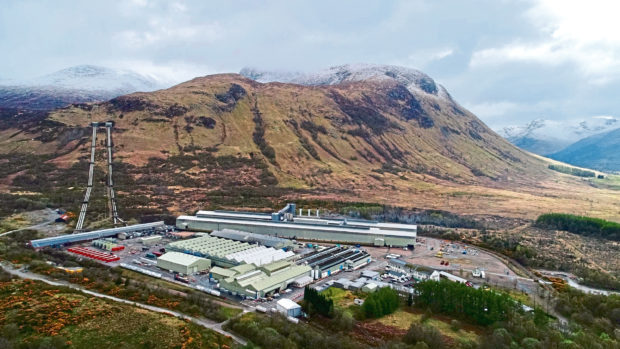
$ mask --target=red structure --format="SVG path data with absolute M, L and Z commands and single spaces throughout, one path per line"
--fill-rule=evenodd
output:
M 108 262 L 117 261 L 121 259 L 118 256 L 102 252 L 87 248 L 81 247 L 73 247 L 68 249 L 68 251 L 74 253 L 94 259 L 102 261 L 107 263 Z
M 113 247 L 112 246 L 111 251 L 119 251 L 124 250 L 125 246 L 120 245 L 118 246 Z

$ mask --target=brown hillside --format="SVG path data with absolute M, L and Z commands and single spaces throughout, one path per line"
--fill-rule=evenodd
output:
M 244 189 L 252 188 L 255 197 L 278 196 L 371 202 L 410 207 L 442 209 L 464 214 L 487 214 L 531 218 L 542 212 L 561 211 L 617 219 L 620 192 L 607 189 L 595 189 L 589 181 L 548 170 L 546 161 L 512 146 L 449 97 L 417 90 L 412 92 L 395 80 L 372 80 L 325 86 L 307 86 L 279 83 L 262 84 L 234 73 L 197 78 L 166 90 L 123 96 L 97 105 L 78 105 L 56 111 L 45 117 L 38 115 L 4 116 L 0 130 L 0 164 L 5 163 L 3 185 L 10 190 L 60 191 L 71 186 L 77 199 L 86 181 L 90 122 L 112 120 L 116 123 L 114 136 L 115 156 L 118 161 L 117 187 L 126 210 L 136 209 L 156 211 L 166 209 L 173 213 L 197 209 L 209 205 L 227 204 L 221 197 L 238 196 Z M 29 160 L 24 161 L 21 154 L 35 154 L 44 164 L 44 173 Z M 257 201 L 249 198 L 245 204 L 252 207 Z

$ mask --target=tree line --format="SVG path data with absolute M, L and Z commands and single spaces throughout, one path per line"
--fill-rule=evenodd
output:
M 611 240 L 620 241 L 620 224 L 602 219 L 583 216 L 579 216 L 570 214 L 552 213 L 548 214 L 544 214 L 538 217 L 535 223 L 535 226 L 546 229 L 562 230 L 581 235 L 599 237 Z
M 321 294 L 316 290 L 306 285 L 304 292 L 304 298 L 303 309 L 309 314 L 317 313 L 324 316 L 328 317 L 332 317 L 334 313 L 334 305 L 333 300 Z
M 594 177 L 596 176 L 595 172 L 587 170 L 584 170 L 572 167 L 551 164 L 547 166 L 550 169 L 559 172 L 576 176 L 583 177 Z
M 506 319 L 518 309 L 518 304 L 507 295 L 479 289 L 475 289 L 462 284 L 443 280 L 438 282 L 427 280 L 416 285 L 416 291 L 414 302 L 416 307 L 427 308 L 436 313 L 440 313 L 463 319 L 481 325 L 486 326 Z

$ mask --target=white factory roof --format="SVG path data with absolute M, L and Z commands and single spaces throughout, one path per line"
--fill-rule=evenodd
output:
M 279 249 L 275 249 L 270 247 L 268 248 L 264 246 L 258 246 L 253 248 L 246 250 L 226 255 L 226 259 L 233 260 L 240 262 L 244 262 L 248 264 L 253 264 L 259 266 L 281 260 L 290 257 L 294 255 L 294 253 L 290 251 L 284 251 Z
M 358 227 L 347 225 L 319 225 L 301 224 L 265 221 L 248 221 L 237 219 L 215 218 L 207 218 L 183 215 L 178 217 L 179 220 L 185 220 L 198 222 L 228 224 L 233 224 L 251 226 L 260 226 L 270 228 L 284 228 L 292 230 L 308 230 L 328 232 L 338 232 L 356 234 L 381 235 L 397 237 L 404 237 L 409 238 L 416 237 L 416 233 L 407 231 L 389 230 L 382 230 L 376 227 L 364 228 L 366 227 Z
M 198 261 L 205 259 L 200 257 L 195 256 L 184 253 L 176 252 L 168 252 L 157 258 L 158 260 L 162 260 L 182 265 L 189 266 Z
M 277 301 L 277 305 L 287 310 L 296 309 L 301 307 L 300 305 L 291 300 L 287 298 L 283 298 Z

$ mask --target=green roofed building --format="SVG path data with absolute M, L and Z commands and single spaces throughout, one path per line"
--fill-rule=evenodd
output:
M 256 266 L 252 264 L 241 264 L 231 268 L 213 267 L 210 271 L 210 277 L 220 281 L 224 279 L 248 272 L 256 269 Z
M 220 280 L 220 287 L 223 291 L 227 291 L 234 295 L 238 295 L 246 297 L 255 298 L 264 297 L 269 294 L 275 293 L 285 289 L 297 279 L 302 276 L 309 275 L 311 268 L 305 265 L 294 265 L 289 262 L 281 261 L 265 265 L 257 269 L 248 270 Z
M 157 258 L 157 266 L 162 269 L 188 275 L 194 274 L 209 269 L 211 265 L 211 260 L 178 252 L 168 252 Z

